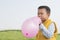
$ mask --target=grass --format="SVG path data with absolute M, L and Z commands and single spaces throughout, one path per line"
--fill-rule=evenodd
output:
M 29 39 L 24 37 L 21 32 L 22 31 L 16 30 L 7 30 L 3 31 L 0 31 L 0 40 L 36 40 L 33 38 Z M 58 35 L 57 40 L 59 40 L 60 36 L 60 35 Z

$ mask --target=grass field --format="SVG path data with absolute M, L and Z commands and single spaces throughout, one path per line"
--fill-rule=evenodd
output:
M 25 38 L 22 34 L 21 31 L 17 30 L 7 30 L 3 31 L 0 31 L 0 40 L 36 40 L 34 38 L 30 39 Z M 58 35 L 57 38 L 57 40 L 60 40 L 59 37 L 60 39 L 60 35 Z

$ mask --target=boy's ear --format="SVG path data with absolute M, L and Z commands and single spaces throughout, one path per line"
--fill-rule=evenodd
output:
M 50 13 L 48 13 L 48 16 L 50 16 Z

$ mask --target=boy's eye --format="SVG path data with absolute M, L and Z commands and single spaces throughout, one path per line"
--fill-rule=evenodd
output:
M 43 15 L 45 13 L 38 13 L 38 15 Z
M 43 15 L 43 13 L 40 14 Z

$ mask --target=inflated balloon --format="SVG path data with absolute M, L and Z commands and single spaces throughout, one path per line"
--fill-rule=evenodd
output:
M 29 19 L 28 19 L 23 23 L 22 28 L 22 32 L 25 37 L 30 38 L 35 37 L 38 32 L 39 29 L 39 25 L 41 22 L 40 18 L 36 16 L 37 17 L 33 17 Z

